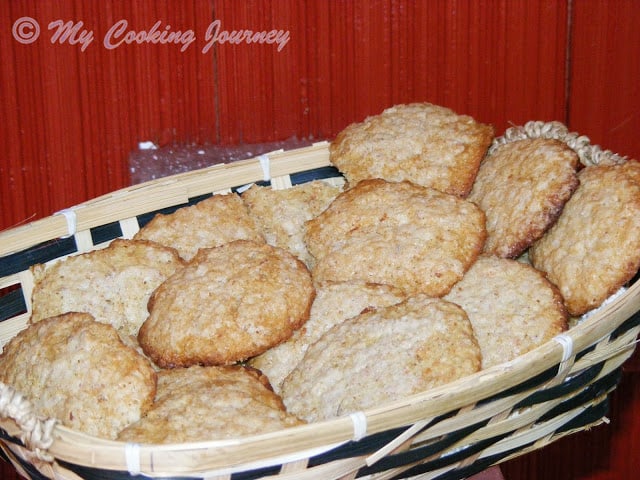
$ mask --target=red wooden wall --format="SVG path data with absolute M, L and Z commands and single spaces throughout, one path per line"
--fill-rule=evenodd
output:
M 128 157 L 140 142 L 214 144 L 256 143 L 290 138 L 329 139 L 346 126 L 397 102 L 426 101 L 441 104 L 495 125 L 498 132 L 531 119 L 560 120 L 609 149 L 640 158 L 640 29 L 640 4 L 633 0 L 437 0 L 417 2 L 405 0 L 250 0 L 146 0 L 137 2 L 74 0 L 2 0 L 0 10 L 0 230 L 48 214 L 129 184 Z M 632 411 L 640 408 L 640 381 L 636 362 L 631 364 L 614 399 L 613 425 L 575 436 L 504 467 L 506 478 L 627 478 L 640 467 L 636 454 L 640 423 Z M 164 34 L 192 31 L 194 41 L 181 51 L 182 45 L 163 43 L 122 44 L 110 49 L 103 42 L 120 20 L 127 21 L 127 31 L 148 32 L 157 21 Z M 226 31 L 242 29 L 279 31 L 289 36 L 286 44 L 233 44 L 216 42 L 207 50 L 206 31 L 214 24 Z M 28 44 L 32 29 L 17 22 L 27 16 L 39 22 L 40 36 Z M 56 37 L 56 20 L 79 29 L 75 35 Z M 81 31 L 92 32 L 93 40 L 84 50 L 78 41 Z

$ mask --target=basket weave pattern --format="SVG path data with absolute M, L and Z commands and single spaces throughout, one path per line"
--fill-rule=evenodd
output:
M 493 465 L 544 446 L 564 436 L 606 421 L 609 394 L 620 381 L 620 367 L 633 352 L 640 327 L 640 282 L 634 282 L 626 291 L 565 334 L 514 360 L 404 400 L 336 419 L 246 438 L 175 445 L 135 445 L 92 438 L 35 415 L 28 401 L 9 387 L 0 384 L 0 445 L 3 453 L 25 477 L 69 480 L 103 478 L 129 479 L 140 473 L 159 478 L 254 479 L 268 477 L 288 479 L 389 479 L 410 477 L 449 479 L 464 478 Z M 214 194 L 232 191 L 254 182 L 269 181 L 274 188 L 285 188 L 319 178 L 339 178 L 339 173 L 330 166 L 326 141 L 312 146 L 168 177 L 114 192 L 41 220 L 0 233 L 0 291 L 10 292 L 0 299 L 0 346 L 27 325 L 33 281 L 28 266 L 99 248 L 115 237 L 130 238 L 157 211 L 167 212 Z M 531 122 L 522 127 L 513 127 L 493 143 L 490 153 L 502 143 L 540 136 L 562 140 L 577 152 L 583 164 L 623 163 L 626 158 L 590 144 L 588 138 L 570 132 L 560 123 Z

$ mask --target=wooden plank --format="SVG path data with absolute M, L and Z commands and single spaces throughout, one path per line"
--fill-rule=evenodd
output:
M 13 22 L 23 16 L 30 16 L 40 23 L 40 38 L 32 44 L 24 45 L 10 37 L 0 47 L 4 61 L 0 67 L 3 89 L 3 130 L 8 147 L 1 162 L 0 188 L 3 205 L 13 205 L 2 209 L 0 229 L 19 223 L 34 215 L 35 219 L 129 184 L 128 155 L 141 141 L 148 140 L 165 144 L 176 142 L 211 142 L 215 141 L 216 121 L 214 95 L 213 54 L 202 54 L 196 45 L 182 52 L 179 45 L 163 43 L 124 44 L 107 49 L 102 42 L 106 34 L 121 20 L 126 20 L 128 31 L 149 31 L 157 21 L 173 30 L 190 28 L 204 33 L 211 17 L 211 6 L 204 0 L 185 2 L 86 2 L 75 0 L 54 3 L 19 0 L 0 4 L 0 17 L 4 31 L 10 34 Z M 49 28 L 50 23 L 59 20 L 79 25 L 94 32 L 95 40 L 84 50 L 63 36 L 54 37 L 57 28 Z
M 571 89 L 569 121 L 571 128 L 589 136 L 593 142 L 613 151 L 628 155 L 634 158 L 640 158 L 640 137 L 637 133 L 640 129 L 640 88 L 636 79 L 640 77 L 640 32 L 637 27 L 640 20 L 640 10 L 637 2 L 630 0 L 574 2 L 573 38 L 571 45 Z

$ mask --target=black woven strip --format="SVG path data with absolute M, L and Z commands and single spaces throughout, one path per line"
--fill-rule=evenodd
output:
M 231 475 L 231 480 L 256 480 L 271 476 L 277 475 L 281 471 L 281 466 L 275 466 L 256 470 L 235 473 Z
M 640 312 L 636 312 L 619 326 L 611 333 L 611 338 L 615 339 L 622 335 L 631 329 L 639 325 L 640 323 Z M 597 345 L 593 343 L 592 345 L 580 352 L 576 356 L 576 360 L 578 360 L 595 349 Z
M 30 266 L 40 263 L 44 263 L 50 260 L 76 252 L 77 248 L 74 237 L 70 237 L 62 239 L 56 239 L 42 243 L 19 252 L 2 257 L 0 257 L 0 277 L 4 277 L 29 269 Z
M 487 423 L 485 421 L 446 435 L 440 440 L 429 445 L 383 458 L 373 466 L 363 468 L 358 472 L 358 476 L 365 476 L 416 462 L 434 455 L 462 439 Z M 439 469 L 461 461 L 481 451 L 500 440 L 507 437 L 510 433 L 477 442 L 454 453 L 412 468 L 397 478 L 419 474 Z M 110 471 L 59 462 L 64 467 L 87 480 L 135 480 L 147 478 L 141 475 L 132 475 L 127 472 L 117 471 Z M 609 406 L 608 397 L 604 397 L 603 401 L 591 407 L 557 430 L 558 433 L 593 424 L 607 414 Z M 437 477 L 441 480 L 461 479 L 481 471 L 518 450 L 526 448 L 526 445 L 505 453 L 476 462 L 468 467 Z M 360 456 L 366 451 L 375 451 L 381 442 L 391 441 L 382 437 L 389 436 L 393 438 L 402 432 L 400 428 L 395 431 L 373 435 L 367 438 L 376 437 L 374 441 L 365 446 L 359 442 L 351 442 L 351 456 Z M 255 480 L 270 475 L 276 475 L 280 469 L 279 465 L 267 468 L 232 474 L 232 480 Z M 620 371 L 616 370 L 591 386 L 595 391 L 606 391 L 618 383 Z M 348 457 L 343 451 L 337 459 L 335 453 L 319 461 L 317 456 L 314 464 L 320 464 Z M 555 413 L 559 414 L 583 403 L 576 401 L 574 406 L 566 401 L 564 409 Z M 186 480 L 191 477 L 168 476 L 158 480 Z M 15 438 L 9 436 L 0 428 L 0 437 L 16 442 Z M 36 470 L 34 480 L 43 478 Z M 26 464 L 24 469 L 33 470 L 31 465 Z M 550 419 L 555 415 L 548 414 Z
M 622 369 L 618 368 L 603 377 L 587 387 L 579 394 L 561 403 L 541 416 L 539 421 L 543 422 L 556 417 L 574 409 L 581 405 L 584 405 L 612 391 L 619 383 L 622 377 Z
M 357 442 L 353 441 L 348 442 L 334 449 L 309 459 L 308 467 L 312 467 L 343 459 L 365 455 L 374 452 L 382 447 L 404 432 L 407 428 L 397 428 L 374 434 L 366 437 Z
M 486 425 L 489 420 L 486 420 L 442 436 L 441 438 L 426 445 L 395 454 L 389 455 L 381 459 L 373 465 L 369 467 L 364 467 L 359 470 L 357 476 L 360 477 L 404 466 L 438 454 L 466 437 L 478 429 Z
M 529 390 L 531 390 L 553 378 L 557 374 L 558 366 L 556 365 L 537 375 L 528 379 L 521 383 L 513 386 L 490 397 L 482 400 L 477 403 L 478 405 L 482 405 L 493 402 L 495 400 L 508 397 Z
M 26 312 L 27 310 L 25 299 L 21 286 L 18 285 L 15 289 L 0 297 L 0 322 Z
M 213 194 L 211 193 L 206 193 L 208 194 L 203 194 L 189 198 L 188 203 L 188 205 L 193 205 L 200 202 L 200 201 L 204 200 L 213 196 Z
M 338 169 L 332 166 L 328 166 L 292 174 L 291 173 L 290 177 L 292 185 L 295 185 L 309 182 L 313 180 L 324 179 L 338 177 L 342 177 L 342 174 L 338 170 Z
M 499 441 L 508 437 L 511 433 L 505 433 L 505 434 L 492 438 L 479 441 L 473 444 L 447 455 L 436 458 L 433 460 L 414 467 L 395 478 L 403 478 L 410 475 L 415 475 L 414 469 L 422 467 L 421 473 L 429 471 L 435 471 L 460 462 L 475 455 Z
M 603 367 L 603 363 L 599 363 L 566 380 L 560 384 L 555 386 L 533 392 L 532 394 L 513 406 L 515 409 L 530 406 L 548 401 L 565 396 L 573 392 L 583 388 L 599 375 Z
M 179 204 L 148 212 L 141 214 L 136 217 L 140 228 L 144 226 L 150 221 L 158 214 L 162 214 L 167 215 L 173 213 L 180 208 L 194 205 L 200 201 L 201 201 L 212 196 L 212 194 L 205 194 L 195 197 L 189 198 L 188 202 Z
M 104 470 L 88 467 L 71 464 L 66 462 L 58 461 L 60 465 L 69 470 L 74 472 L 85 480 L 141 480 L 151 478 L 144 475 L 131 475 L 129 472 Z M 231 475 L 231 480 L 257 480 L 266 477 L 279 474 L 281 468 L 280 464 L 275 466 L 235 473 Z M 199 480 L 199 477 L 169 476 L 164 476 L 160 477 L 152 477 L 156 480 Z
M 599 403 L 588 408 L 583 412 L 559 428 L 556 432 L 558 434 L 569 432 L 575 429 L 586 427 L 600 421 L 609 414 L 610 406 L 610 394 L 609 396 L 604 397 L 602 402 Z
M 0 428 L 0 439 L 14 443 L 21 446 L 25 445 L 17 438 L 9 435 L 4 429 Z
M 633 328 L 640 325 L 640 311 L 635 313 L 612 332 L 611 336 L 613 339 L 617 338 Z
M 320 465 L 342 459 L 355 457 L 370 454 L 378 450 L 383 447 L 403 433 L 409 427 L 403 427 L 384 431 L 370 435 L 358 441 L 351 441 L 334 449 L 317 456 L 309 458 L 309 467 Z M 453 411 L 436 418 L 430 422 L 422 429 L 415 434 L 417 434 L 427 429 L 445 419 L 456 415 L 458 411 Z M 448 438 L 442 441 L 451 444 L 458 440 L 454 438 Z
M 8 463 L 11 463 L 10 459 L 8 458 L 3 449 L 0 449 L 0 459 L 3 460 Z
M 58 463 L 64 468 L 73 472 L 85 480 L 147 480 L 152 478 L 144 475 L 132 475 L 127 472 L 106 470 L 72 464 L 58 460 Z M 154 480 L 204 480 L 200 477 L 168 476 L 164 477 L 153 477 Z
M 238 186 L 231 188 L 232 192 L 240 194 L 246 189 L 246 185 L 240 185 L 242 186 Z M 269 181 L 256 181 L 258 182 L 254 182 L 252 183 L 258 186 L 265 187 L 271 186 L 271 182 Z
M 96 245 L 121 237 L 123 233 L 119 222 L 113 222 L 108 224 L 103 225 L 90 229 L 92 241 L 93 244 Z
M 499 454 L 481 459 L 466 467 L 445 473 L 435 478 L 434 480 L 460 480 L 481 472 L 490 466 L 498 463 L 511 455 L 532 445 L 532 442 Z M 563 433 L 574 429 L 581 428 L 591 425 L 607 415 L 609 408 L 609 404 L 608 397 L 605 397 L 602 402 L 590 407 L 557 430 L 556 434 Z M 448 465 L 455 462 L 450 462 L 444 465 L 437 466 L 436 462 L 427 462 L 427 463 L 415 466 L 391 480 L 396 480 L 429 472 Z M 473 449 L 467 450 L 463 452 L 473 454 L 506 437 L 502 436 L 495 439 L 484 441 L 482 443 L 491 442 L 479 450 L 473 444 Z M 472 455 L 468 455 L 464 458 L 467 458 Z M 456 461 L 464 460 L 459 458 Z
M 553 413 L 548 413 L 540 418 L 539 421 L 545 421 L 566 412 L 578 407 L 595 398 L 597 398 L 607 392 L 619 382 L 620 375 L 618 371 L 614 371 L 586 388 L 582 393 L 560 404 L 553 409 Z M 429 462 L 427 471 L 435 470 L 460 461 L 465 459 L 482 450 L 510 434 L 510 432 L 501 436 L 475 443 L 464 449 L 451 455 Z M 602 365 L 597 365 L 590 369 L 591 373 L 584 377 L 593 379 L 602 368 Z M 382 467 L 387 459 L 383 459 L 383 460 L 370 469 Z M 494 462 L 493 461 L 484 466 L 481 464 L 476 473 L 482 470 Z M 396 462 L 396 466 L 414 462 L 409 461 L 405 462 Z M 560 395 L 566 393 L 557 388 L 556 393 Z M 529 403 L 519 404 L 522 407 L 531 405 Z M 394 467 L 386 467 L 381 470 L 386 470 Z M 569 392 L 574 391 L 576 388 L 571 388 Z M 423 455 L 423 459 L 431 455 Z M 463 476 L 451 478 L 465 478 Z M 368 469 L 367 473 L 372 473 Z M 588 423 L 593 423 L 594 420 Z

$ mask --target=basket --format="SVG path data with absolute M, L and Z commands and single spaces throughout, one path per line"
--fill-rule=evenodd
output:
M 620 293 L 564 334 L 515 359 L 438 388 L 391 403 L 335 419 L 237 439 L 168 445 L 143 445 L 97 439 L 69 429 L 51 420 L 37 417 L 26 399 L 6 385 L 0 384 L 0 448 L 3 456 L 25 477 L 70 480 L 85 479 L 180 478 L 251 480 L 261 478 L 304 479 L 391 479 L 413 477 L 433 479 L 462 479 L 506 460 L 540 448 L 564 436 L 606 421 L 609 394 L 620 381 L 622 364 L 633 352 L 640 327 L 640 281 L 634 281 Z M 328 143 L 321 142 L 308 147 L 215 166 L 152 181 L 110 193 L 51 216 L 0 233 L 0 345 L 5 343 L 27 325 L 33 281 L 29 269 L 31 265 L 98 248 L 117 236 L 129 238 L 157 212 L 169 212 L 213 194 L 232 191 L 252 183 L 269 181 L 274 188 L 285 188 L 319 178 L 341 178 L 329 162 Z M 557 123 L 532 122 L 510 129 L 493 144 L 540 136 L 560 139 L 572 147 L 585 165 L 624 162 L 627 158 L 605 151 Z

